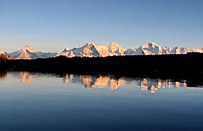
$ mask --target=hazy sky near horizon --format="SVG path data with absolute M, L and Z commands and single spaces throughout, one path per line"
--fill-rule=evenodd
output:
M 0 0 L 0 50 L 8 52 L 15 51 L 22 48 L 28 44 L 35 50 L 55 52 L 60 52 L 67 46 L 71 48 L 74 47 L 79 47 L 88 42 L 92 42 L 98 45 L 108 45 L 112 42 L 115 42 L 125 48 L 135 48 L 150 42 L 154 42 L 162 46 L 168 46 L 172 47 L 179 46 L 194 48 L 203 47 L 203 0 Z

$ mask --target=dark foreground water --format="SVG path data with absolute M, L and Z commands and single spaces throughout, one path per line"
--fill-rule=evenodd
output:
M 0 76 L 0 131 L 40 131 L 51 130 L 56 131 L 87 130 L 160 130 L 203 130 L 203 88 L 199 87 L 187 87 L 187 82 L 183 80 L 179 81 L 155 79 L 143 78 L 121 78 L 117 79 L 110 76 L 99 76 L 77 75 L 69 74 L 60 77 L 55 75 L 23 72 L 11 72 Z

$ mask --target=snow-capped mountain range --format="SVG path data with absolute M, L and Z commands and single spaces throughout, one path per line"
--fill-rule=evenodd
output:
M 30 59 L 45 58 L 52 57 L 56 56 L 57 53 L 50 53 L 38 52 L 34 50 L 29 46 L 27 45 L 26 47 L 20 50 L 10 53 L 4 53 L 6 54 L 13 57 L 15 59 Z
M 15 59 L 29 59 L 46 58 L 59 56 L 74 57 L 98 57 L 117 56 L 136 55 L 154 55 L 159 54 L 157 55 L 168 54 L 185 54 L 189 52 L 198 52 L 203 53 L 203 48 L 195 48 L 177 47 L 173 48 L 169 47 L 162 47 L 153 42 L 146 44 L 143 45 L 138 48 L 134 49 L 127 49 L 120 46 L 117 43 L 113 42 L 109 45 L 106 46 L 102 45 L 96 46 L 94 43 L 90 42 L 79 48 L 74 48 L 70 49 L 67 47 L 60 53 L 59 54 L 55 53 L 49 53 L 39 52 L 34 50 L 29 46 L 28 45 L 24 48 L 20 50 L 10 53 L 5 53 L 7 52 L 0 51 L 0 54 L 6 54 L 13 57 Z
M 77 56 L 78 57 L 96 57 L 100 56 L 101 57 L 112 56 L 116 56 L 135 55 L 151 55 L 160 54 L 158 55 L 165 54 L 185 54 L 189 52 L 198 52 L 203 53 L 203 48 L 196 48 L 198 49 L 193 48 L 177 47 L 173 48 L 169 47 L 162 47 L 153 42 L 146 44 L 143 45 L 136 49 L 126 49 L 118 45 L 117 43 L 113 42 L 109 45 L 105 46 L 99 45 L 101 46 L 96 46 L 94 43 L 90 42 L 85 45 L 79 48 L 72 48 L 74 49 L 65 48 L 63 52 L 56 55 L 58 56 L 62 56 L 73 57 Z

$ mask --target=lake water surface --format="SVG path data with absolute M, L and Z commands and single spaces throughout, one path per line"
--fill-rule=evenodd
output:
M 187 87 L 187 82 L 183 80 L 176 81 L 168 79 L 132 78 L 115 78 L 112 76 L 95 76 L 85 75 L 67 74 L 62 76 L 58 75 L 23 72 L 9 72 L 1 75 L 0 80 L 0 131 L 27 131 L 50 130 L 57 131 L 62 130 L 66 131 L 73 130 L 203 130 L 203 87 Z

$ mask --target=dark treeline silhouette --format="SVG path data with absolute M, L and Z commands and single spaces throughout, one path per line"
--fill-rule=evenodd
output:
M 7 55 L 3 54 L 0 54 L 0 72 L 6 70 L 7 66 L 6 61 L 7 63 Z
M 5 63 L 7 60 L 7 55 L 3 54 L 0 54 L 0 63 Z
M 7 60 L 6 64 L 8 71 L 19 71 L 42 72 L 58 73 L 62 74 L 66 73 L 81 74 L 87 74 L 94 75 L 99 74 L 104 75 L 111 74 L 118 78 L 123 76 L 128 77 L 148 77 L 152 78 L 175 79 L 186 79 L 190 84 L 191 82 L 190 86 L 194 86 L 203 85 L 203 69 L 201 64 L 203 59 L 203 54 L 199 53 L 189 53 L 182 55 L 159 55 L 137 56 L 123 56 L 101 57 L 96 57 L 92 58 L 84 57 L 79 57 L 69 58 L 61 56 L 60 57 L 43 59 L 29 60 Z

